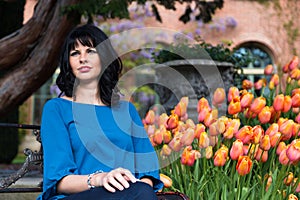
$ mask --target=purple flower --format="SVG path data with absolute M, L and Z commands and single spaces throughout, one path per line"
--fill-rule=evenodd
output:
M 237 21 L 232 17 L 227 17 L 225 22 L 227 27 L 233 28 L 237 26 Z

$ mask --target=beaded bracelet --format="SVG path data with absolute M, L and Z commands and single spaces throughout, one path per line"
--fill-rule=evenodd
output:
M 99 170 L 93 173 L 88 175 L 87 184 L 90 190 L 91 189 L 92 189 L 96 187 L 97 186 L 95 186 L 91 184 L 91 178 L 96 174 L 104 172 L 101 170 Z

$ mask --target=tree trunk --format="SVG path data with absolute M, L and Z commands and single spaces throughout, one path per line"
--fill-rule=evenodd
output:
M 11 109 L 17 105 L 21 104 L 51 77 L 57 67 L 60 50 L 65 37 L 72 28 L 80 22 L 80 15 L 75 13 L 68 16 L 62 16 L 61 9 L 65 6 L 71 5 L 80 1 L 81 0 L 40 0 L 37 5 L 33 16 L 22 28 L 0 40 L 0 69 L 2 74 L 0 76 L 0 115 L 4 115 Z

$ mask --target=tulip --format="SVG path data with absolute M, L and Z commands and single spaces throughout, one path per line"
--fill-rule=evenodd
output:
M 232 139 L 234 135 L 234 127 L 228 127 L 223 134 L 223 137 L 227 139 Z
M 228 102 L 231 102 L 234 98 L 239 97 L 239 93 L 240 93 L 238 88 L 236 87 L 230 87 L 228 93 L 228 100 L 227 98 Z
M 163 182 L 164 186 L 164 187 L 168 188 L 172 186 L 172 179 L 168 176 L 164 174 L 160 173 L 160 180 Z
M 228 149 L 227 147 L 223 145 L 222 147 L 215 152 L 214 159 L 214 165 L 217 166 L 224 166 L 228 157 Z
M 203 122 L 206 127 L 208 127 L 213 123 L 215 122 L 217 118 L 217 114 L 218 110 L 214 109 L 209 113 L 207 114 L 204 120 L 204 122 Z
M 269 135 L 264 135 L 261 140 L 260 143 L 260 148 L 265 151 L 267 151 L 271 148 L 270 137 Z
M 276 150 L 276 154 L 279 155 L 280 155 L 280 154 L 284 149 L 288 149 L 287 148 L 286 144 L 282 141 L 280 142 L 279 143 Z
M 238 159 L 237 166 L 236 164 L 236 169 L 239 175 L 243 176 L 248 174 L 250 171 L 252 167 L 252 160 L 247 156 L 240 156 Z
M 225 91 L 223 88 L 217 88 L 214 93 L 213 96 L 213 105 L 217 107 L 224 102 L 226 96 Z
M 163 135 L 161 131 L 159 130 L 155 131 L 155 132 L 153 136 L 153 140 L 155 143 L 159 145 L 160 144 L 162 144 L 163 139 Z
M 241 103 L 239 97 L 235 97 L 232 101 L 231 100 L 228 106 L 228 112 L 231 116 L 232 115 L 239 113 L 241 110 Z
M 290 72 L 290 78 L 296 80 L 300 80 L 300 69 L 296 68 L 291 71 Z
M 254 95 L 252 93 L 248 92 L 242 94 L 240 99 L 241 105 L 242 108 L 246 108 L 250 107 L 251 104 L 254 98 Z
M 283 73 L 288 73 L 289 69 L 289 63 L 287 64 L 285 64 L 282 68 Z
M 288 199 L 289 200 L 298 200 L 298 197 L 297 196 L 293 194 L 289 194 Z
M 203 97 L 198 101 L 197 107 L 197 111 L 198 113 L 203 109 L 208 109 L 208 111 L 211 111 L 211 108 L 207 99 Z
M 294 123 L 292 137 L 299 136 L 300 136 L 300 124 L 298 123 Z
M 279 125 L 277 123 L 273 123 L 273 125 L 272 123 L 266 131 L 265 134 L 270 136 L 270 137 L 276 134 L 279 130 Z
M 273 107 L 275 111 L 279 111 L 283 110 L 284 104 L 284 95 L 282 94 L 277 95 L 274 99 L 273 103 Z
M 144 120 L 144 124 L 145 123 L 149 125 L 153 125 L 155 121 L 155 114 L 153 110 L 149 110 L 146 115 Z
M 246 90 L 250 90 L 253 86 L 253 83 L 249 80 L 246 79 L 242 81 L 242 88 Z
M 244 144 L 249 144 L 252 139 L 253 135 L 253 131 L 251 126 L 246 125 L 242 127 L 235 135 L 236 138 L 241 140 Z
M 212 157 L 213 153 L 213 147 L 212 146 L 208 146 L 205 150 L 205 155 L 206 159 L 210 159 Z
M 266 179 L 267 177 L 266 190 L 267 192 L 272 183 L 272 177 L 273 176 L 267 175 Z
M 279 84 L 279 78 L 278 74 L 274 74 L 271 78 L 270 82 L 273 82 L 275 87 L 276 86 Z
M 194 129 L 190 128 L 188 128 L 183 134 L 180 141 L 182 144 L 182 145 L 186 146 L 191 145 L 194 139 Z
M 296 139 L 291 142 L 291 143 L 288 147 L 286 151 L 286 154 L 290 161 L 293 162 L 298 162 L 300 159 L 300 139 Z
M 280 153 L 279 158 L 279 162 L 283 165 L 288 165 L 289 163 L 289 158 L 288 158 L 286 153 L 286 149 L 285 149 Z
M 174 112 L 174 114 L 178 115 L 178 117 L 182 117 L 186 115 L 188 103 L 188 99 L 187 98 L 189 97 L 183 97 L 175 107 Z
M 271 147 L 275 147 L 280 140 L 282 135 L 280 132 L 275 133 L 274 135 L 270 136 L 270 139 Z
M 217 130 L 217 125 L 216 124 L 218 123 L 215 122 L 210 125 L 209 126 L 209 135 L 211 136 L 215 136 L 219 135 L 219 132 Z
M 161 130 L 163 134 L 163 141 L 165 144 L 169 143 L 172 139 L 172 133 L 169 131 L 165 129 L 165 126 L 163 130 Z
M 291 109 L 292 105 L 292 101 L 291 97 L 287 95 L 287 96 L 284 97 L 284 101 L 283 108 L 282 112 L 286 113 L 287 112 Z
M 180 141 L 181 139 L 180 135 L 176 135 L 170 142 L 169 144 L 168 144 L 171 149 L 176 152 L 180 151 L 182 147 L 182 145 Z
M 187 119 L 185 123 L 186 123 L 186 128 L 190 128 L 195 129 L 196 126 L 193 120 L 191 119 Z
M 286 178 L 284 178 L 284 181 L 285 185 L 289 186 L 289 184 L 290 186 L 293 181 L 294 177 L 294 176 L 292 172 L 289 172 Z
M 266 66 L 264 70 L 264 74 L 267 75 L 271 75 L 273 73 L 273 69 L 274 69 L 272 65 L 270 64 Z
M 300 88 L 296 88 L 292 90 L 292 96 L 293 96 L 298 93 L 299 95 L 300 93 Z
M 267 161 L 268 157 L 268 152 L 266 151 L 264 151 L 260 148 L 258 148 L 256 153 L 255 155 L 255 159 L 258 161 L 263 162 L 263 163 Z
M 160 154 L 163 156 L 169 156 L 172 152 L 172 150 L 167 144 L 163 144 Z
M 166 113 L 164 113 L 160 115 L 158 119 L 158 126 L 165 125 L 169 117 Z
M 232 119 L 228 122 L 227 127 L 233 127 L 233 133 L 236 134 L 238 132 L 240 125 L 241 124 L 240 119 Z
M 199 112 L 198 116 L 198 120 L 199 122 L 203 122 L 205 118 L 210 112 L 211 110 L 208 108 L 202 108 Z
M 236 160 L 240 157 L 238 156 L 242 156 L 243 154 L 243 142 L 239 139 L 238 139 L 234 141 L 231 148 L 230 152 L 230 156 L 232 160 Z
M 199 148 L 207 148 L 209 146 L 210 142 L 208 135 L 206 132 L 202 132 L 200 135 L 198 143 Z
M 244 111 L 244 115 L 248 118 L 252 118 L 253 119 L 257 117 L 257 114 L 251 111 L 250 108 L 248 108 Z
M 146 129 L 148 135 L 151 136 L 149 135 L 154 135 L 155 131 L 155 125 L 147 125 L 145 129 Z
M 299 59 L 298 56 L 294 56 L 292 60 L 289 62 L 288 66 L 289 70 L 293 70 L 296 69 L 299 63 Z
M 186 146 L 183 151 L 181 157 L 181 163 L 184 165 L 193 166 L 193 165 L 195 161 L 195 153 L 196 152 L 192 151 L 192 146 Z
M 218 142 L 218 136 L 208 136 L 209 138 L 209 145 L 214 147 Z
M 261 139 L 264 134 L 264 129 L 259 125 L 254 126 L 252 129 L 252 133 L 253 131 L 251 142 L 255 144 L 256 144 L 260 143 Z
M 205 131 L 206 127 L 202 124 L 200 123 L 196 125 L 195 131 L 194 134 L 195 132 L 194 138 L 197 138 L 198 139 L 201 133 Z
M 265 124 L 269 122 L 271 118 L 271 112 L 270 107 L 267 106 L 266 105 L 258 115 L 258 117 L 259 121 L 263 124 Z
M 169 131 L 170 130 L 177 128 L 179 122 L 178 115 L 174 114 L 171 114 L 169 118 L 167 119 L 166 123 L 166 127 Z
M 266 99 L 263 97 L 258 97 L 256 98 L 255 98 L 250 107 L 250 110 L 255 113 L 258 114 L 260 113 L 263 108 L 264 106 L 265 108 L 266 103 Z
M 278 112 L 275 111 L 273 106 L 270 106 L 271 116 L 270 123 L 273 123 L 277 121 L 277 120 L 281 115 L 281 111 L 276 111 Z
M 260 90 L 261 88 L 266 86 L 266 79 L 264 78 L 262 79 L 261 79 L 254 83 L 254 87 L 256 90 Z
M 279 130 L 282 135 L 282 140 L 288 140 L 292 137 L 294 125 L 294 121 L 292 120 L 286 120 L 281 124 L 279 124 Z
M 296 94 L 292 95 L 292 107 L 300 107 L 300 93 L 294 93 Z

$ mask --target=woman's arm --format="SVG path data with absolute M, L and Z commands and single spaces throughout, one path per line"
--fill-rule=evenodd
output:
M 107 173 L 105 172 L 95 174 L 90 177 L 90 183 L 92 186 L 99 187 L 103 186 L 105 188 L 111 192 L 115 192 L 117 188 L 118 190 L 122 190 L 129 187 L 129 182 L 133 182 L 133 183 L 137 181 L 130 171 L 122 168 L 117 168 Z M 65 176 L 61 181 L 60 180 L 57 186 L 57 192 L 60 193 L 71 194 L 81 192 L 89 189 L 88 182 L 88 175 L 67 175 L 69 176 Z M 152 182 L 149 178 L 144 178 L 146 179 L 141 181 L 148 183 Z

